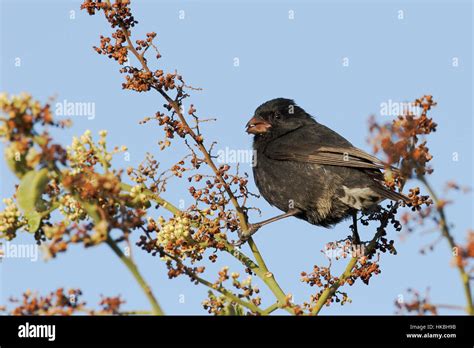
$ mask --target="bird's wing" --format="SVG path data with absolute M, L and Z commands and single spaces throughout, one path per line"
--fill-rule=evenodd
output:
M 384 176 L 380 169 L 389 169 L 394 172 L 400 172 L 397 168 L 390 166 L 377 158 L 355 147 L 348 141 L 337 133 L 326 127 L 320 124 L 316 123 L 315 124 L 303 127 L 272 142 L 265 150 L 265 155 L 274 160 L 291 161 L 295 161 L 322 165 L 346 167 L 358 169 L 364 172 L 374 180 L 374 185 L 372 187 L 380 196 L 395 200 L 402 200 L 408 203 L 410 201 L 408 197 L 400 193 L 392 191 L 383 185 Z
M 374 170 L 385 169 L 389 168 L 396 173 L 398 168 L 391 167 L 377 158 L 353 146 L 349 141 L 330 129 L 320 124 L 313 125 L 304 127 L 280 139 L 267 147 L 265 154 L 269 157 L 276 160 L 289 160 L 324 165 L 338 166 Z
M 377 158 L 355 147 L 343 137 L 326 127 L 318 124 L 316 128 L 308 127 L 296 131 L 289 135 L 281 138 L 266 148 L 265 155 L 274 160 L 293 161 L 323 165 L 344 167 L 358 169 L 364 172 L 374 180 L 374 185 L 371 187 L 381 196 L 395 201 L 402 200 L 409 204 L 410 200 L 407 196 L 400 193 L 392 191 L 383 185 L 384 175 L 380 169 L 389 169 L 396 173 L 400 171 L 397 168 L 390 166 Z
M 360 149 L 353 147 L 338 147 L 322 146 L 311 151 L 303 148 L 301 152 L 277 151 L 272 151 L 269 155 L 270 158 L 277 160 L 290 160 L 310 163 L 322 165 L 327 165 L 349 167 L 365 169 L 385 169 L 389 167 L 388 165 L 377 158 L 368 154 Z M 392 171 L 397 171 L 398 169 L 391 167 Z M 297 150 L 299 148 L 293 148 L 293 150 Z

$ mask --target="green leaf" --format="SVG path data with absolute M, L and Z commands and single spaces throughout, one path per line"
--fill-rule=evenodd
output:
M 96 205 L 87 202 L 81 201 L 79 199 L 79 201 L 84 209 L 87 213 L 92 219 L 95 223 L 99 223 L 101 221 L 101 217 L 98 209 Z
M 94 229 L 95 233 L 91 237 L 92 241 L 96 244 L 105 241 L 108 235 L 109 224 L 106 220 L 102 220 L 101 215 L 97 206 L 88 202 L 81 201 L 79 200 L 82 206 L 87 213 L 94 222 L 95 224 Z
M 150 200 L 142 201 L 141 201 L 139 197 L 137 197 L 131 200 L 126 200 L 125 205 L 132 208 L 137 208 L 148 209 L 151 207 L 151 203 Z M 129 195 L 123 195 L 124 199 L 125 198 Z
M 46 209 L 45 202 L 42 198 L 43 193 L 49 180 L 48 173 L 50 172 L 45 168 L 38 171 L 33 170 L 26 173 L 23 177 L 18 188 L 17 195 L 17 201 L 20 208 L 28 221 L 29 231 L 33 233 L 37 231 L 41 224 L 42 214 L 40 213 Z
M 42 216 L 42 215 L 35 211 L 32 212 L 26 213 L 25 214 L 25 218 L 27 219 L 28 225 L 28 231 L 32 233 L 36 232 L 39 228 L 41 224 Z
M 29 169 L 26 163 L 25 157 L 23 154 L 19 159 L 18 161 L 13 158 L 8 159 L 6 160 L 7 164 L 12 172 L 20 179 L 27 173 Z

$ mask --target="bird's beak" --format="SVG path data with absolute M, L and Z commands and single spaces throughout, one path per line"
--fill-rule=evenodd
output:
M 271 124 L 263 119 L 257 116 L 253 116 L 246 125 L 246 132 L 250 134 L 259 134 L 266 133 L 271 126 Z

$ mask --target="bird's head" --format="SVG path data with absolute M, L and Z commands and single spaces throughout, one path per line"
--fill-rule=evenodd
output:
M 314 119 L 300 107 L 296 105 L 294 101 L 290 99 L 281 98 L 277 98 L 266 102 L 259 106 L 256 110 L 253 117 L 249 121 L 246 126 L 247 133 L 252 134 L 258 137 L 270 138 L 281 135 L 298 128 L 308 123 L 315 123 Z

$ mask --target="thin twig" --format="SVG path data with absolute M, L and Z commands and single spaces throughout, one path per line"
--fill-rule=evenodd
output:
M 439 216 L 439 226 L 443 235 L 447 241 L 452 251 L 456 250 L 458 248 L 450 231 L 447 221 L 446 215 L 443 207 L 436 193 L 431 186 L 424 176 L 421 175 L 417 178 L 422 182 L 436 205 Z M 458 269 L 461 279 L 463 286 L 467 304 L 466 311 L 469 315 L 474 315 L 474 308 L 471 289 L 469 275 L 466 271 L 462 263 L 457 262 L 456 265 Z
M 181 110 L 179 103 L 173 99 L 161 88 L 153 86 L 156 91 L 162 95 L 179 118 L 187 132 L 193 139 L 204 157 L 204 160 L 214 173 L 219 182 L 222 184 L 229 198 L 237 213 L 239 219 L 239 223 L 243 233 L 247 232 L 249 228 L 246 215 L 242 206 L 238 203 L 237 199 L 215 164 L 212 159 L 211 155 L 202 142 L 198 140 L 198 136 L 189 125 Z M 268 269 L 257 247 L 252 238 L 249 238 L 248 242 L 252 252 L 257 260 L 258 266 L 262 268 L 263 272 L 263 277 L 260 276 L 261 272 L 257 273 L 259 276 L 267 285 L 277 298 L 281 306 L 285 305 L 286 296 L 284 292 L 276 281 L 273 275 Z M 151 72 L 144 57 L 140 55 L 133 45 L 128 31 L 123 23 L 120 21 L 118 22 L 128 44 L 127 48 L 139 61 L 143 69 L 147 72 Z M 109 7 L 111 1 L 107 0 Z
M 106 242 L 129 270 L 132 274 L 137 282 L 144 292 L 150 303 L 152 307 L 152 311 L 154 315 L 165 315 L 162 309 L 154 295 L 151 289 L 142 276 L 138 269 L 136 265 L 131 259 L 127 257 L 113 240 L 109 235 Z
M 312 308 L 311 313 L 314 315 L 318 315 L 322 308 L 335 294 L 338 290 L 352 274 L 352 272 L 358 261 L 360 257 L 356 256 L 351 258 L 344 271 L 338 279 L 334 284 L 324 290 L 314 307 Z M 378 241 L 384 232 L 384 228 L 380 228 L 377 232 L 366 248 L 365 251 L 367 255 L 371 255 L 375 250 Z M 390 210 L 383 220 L 381 220 L 381 227 L 386 225 L 393 212 L 399 207 L 397 202 Z

